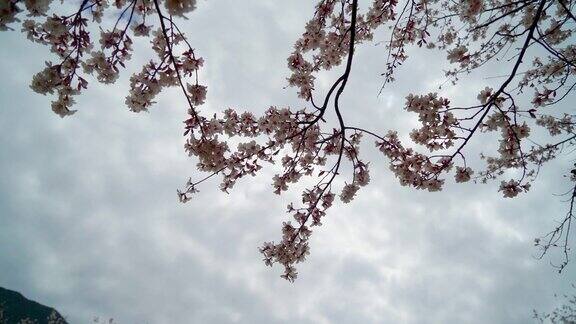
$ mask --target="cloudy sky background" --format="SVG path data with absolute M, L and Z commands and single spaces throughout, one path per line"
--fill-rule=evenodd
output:
M 556 195 L 569 189 L 562 176 L 572 162 L 567 155 L 545 167 L 532 191 L 514 200 L 500 198 L 496 182 L 485 185 L 449 185 L 440 193 L 419 192 L 400 186 L 368 138 L 361 154 L 371 161 L 372 181 L 350 205 L 336 204 L 312 237 L 310 258 L 298 268 L 300 275 L 293 285 L 279 278 L 281 267 L 265 268 L 257 248 L 263 241 L 278 240 L 287 203 L 300 200 L 297 188 L 279 198 L 271 193 L 272 167 L 258 176 L 241 181 L 229 196 L 217 190 L 217 181 L 207 182 L 189 204 L 178 204 L 175 192 L 189 177 L 201 177 L 183 150 L 182 123 L 187 108 L 179 92 L 172 90 L 162 95 L 149 113 L 133 114 L 124 106 L 129 74 L 125 72 L 115 86 L 92 85 L 77 102 L 78 114 L 62 120 L 50 111 L 49 98 L 34 93 L 27 87 L 33 74 L 40 70 L 48 56 L 47 49 L 29 42 L 18 32 L 1 32 L 0 68 L 3 74 L 0 101 L 0 285 L 58 309 L 72 323 L 87 323 L 95 316 L 115 318 L 118 323 L 279 323 L 295 320 L 304 323 L 530 323 L 532 309 L 549 310 L 558 302 L 553 293 L 574 292 L 568 286 L 576 280 L 573 263 L 559 276 L 546 260 L 534 260 L 533 238 L 549 230 L 567 208 Z M 210 114 L 231 107 L 260 113 L 270 105 L 302 107 L 293 89 L 283 89 L 288 72 L 284 61 L 313 11 L 312 1 L 272 2 L 223 0 L 199 3 L 199 7 L 182 26 L 206 63 L 201 78 L 208 86 L 208 102 L 202 109 Z M 405 94 L 433 91 L 442 80 L 442 55 L 423 51 L 401 70 L 397 82 L 377 96 L 382 79 L 384 47 L 370 45 L 359 48 L 342 107 L 349 124 L 383 132 L 394 127 L 409 132 L 415 117 L 401 110 Z M 488 81 L 479 77 L 456 88 L 444 89 L 456 102 L 469 104 Z M 152 55 L 141 40 L 129 68 L 133 72 Z M 472 156 L 496 144 L 478 139 L 473 143 Z M 318 82 L 327 87 L 334 79 L 328 74 Z M 384 40 L 385 32 L 376 37 Z

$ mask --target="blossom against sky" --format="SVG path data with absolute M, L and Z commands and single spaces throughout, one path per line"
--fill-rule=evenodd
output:
M 528 323 L 532 308 L 547 309 L 554 303 L 553 293 L 561 293 L 576 276 L 571 266 L 560 276 L 546 262 L 534 260 L 533 238 L 550 229 L 564 211 L 563 199 L 552 195 L 567 190 L 560 179 L 569 162 L 563 158 L 544 170 L 531 191 L 518 199 L 502 199 L 495 183 L 484 185 L 448 185 L 442 192 L 427 193 L 400 186 L 376 148 L 362 148 L 371 163 L 371 181 L 351 204 L 337 202 L 312 239 L 310 259 L 299 268 L 299 278 L 293 285 L 280 279 L 281 269 L 265 268 L 257 248 L 261 243 L 278 237 L 278 226 L 285 218 L 285 204 L 298 199 L 298 191 L 277 197 L 271 185 L 273 171 L 239 182 L 229 195 L 208 184 L 186 205 L 179 204 L 175 192 L 189 176 L 197 175 L 194 162 L 184 154 L 182 132 L 187 110 L 178 91 L 167 91 L 147 114 L 134 114 L 123 105 L 128 91 L 128 74 L 122 75 L 114 86 L 94 86 L 78 99 L 76 114 L 63 120 L 51 112 L 48 98 L 32 93 L 28 86 L 33 74 L 43 67 L 48 51 L 25 40 L 20 33 L 1 33 L 2 45 L 0 67 L 5 74 L 0 92 L 0 162 L 4 176 L 0 178 L 0 286 L 19 291 L 57 309 L 74 323 L 88 322 L 93 316 L 115 317 L 119 323 L 150 322 L 269 323 L 297 320 L 308 323 L 407 322 Z M 293 44 L 314 8 L 307 1 L 279 4 L 245 1 L 239 10 L 236 1 L 201 2 L 184 27 L 196 49 L 205 59 L 203 76 L 209 88 L 204 110 L 218 112 L 232 106 L 260 114 L 271 105 L 304 106 L 292 91 L 284 89 L 289 72 L 285 66 Z M 398 80 L 379 95 L 382 47 L 359 47 L 350 83 L 343 99 L 347 118 L 372 129 L 405 128 L 415 122 L 401 108 L 407 93 L 435 89 L 441 77 L 442 55 L 415 56 L 400 72 Z M 457 98 L 476 98 L 477 87 L 467 85 L 445 90 Z M 137 53 L 128 66 L 137 69 L 148 57 Z M 330 74 L 318 80 L 320 86 L 332 83 Z

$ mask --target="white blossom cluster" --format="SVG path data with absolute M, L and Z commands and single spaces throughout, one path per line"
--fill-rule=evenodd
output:
M 15 16 L 23 10 L 18 6 L 19 2 L 23 2 L 28 16 L 44 16 L 48 11 L 53 0 L 26 0 L 22 1 L 8 0 L 0 1 L 0 31 L 11 29 L 9 25 L 20 20 Z
M 79 94 L 81 90 L 87 87 L 88 82 L 78 74 L 81 63 L 81 57 L 92 47 L 82 16 L 79 14 L 68 17 L 58 16 L 47 17 L 43 24 L 32 20 L 25 20 L 22 26 L 22 31 L 26 33 L 28 38 L 35 42 L 49 46 L 52 52 L 62 60 L 59 64 L 55 64 L 50 61 L 46 62 L 46 68 L 34 76 L 30 86 L 35 92 L 46 95 L 56 93 L 58 99 L 52 102 L 52 110 L 62 118 L 72 114 L 76 111 L 69 108 L 75 103 L 73 96 Z
M 484 7 L 484 0 L 469 0 L 467 1 L 460 1 L 460 19 L 467 22 L 472 23 L 477 23 L 477 17 L 481 14 Z
M 458 125 L 458 121 L 453 114 L 453 113 L 447 110 L 449 106 L 449 99 L 438 97 L 436 93 L 431 93 L 424 96 L 409 95 L 406 99 L 407 100 L 405 110 L 419 114 L 419 120 L 422 124 L 421 128 L 413 130 L 410 134 L 411 139 L 416 143 L 424 145 L 431 151 L 449 148 L 454 145 L 454 140 L 457 133 L 452 129 Z
M 432 192 L 440 190 L 445 181 L 439 178 L 440 173 L 446 170 L 450 170 L 452 167 L 451 159 L 443 157 L 439 161 L 435 162 L 427 156 L 416 152 L 410 148 L 405 148 L 401 143 L 395 131 L 391 131 L 380 141 L 376 141 L 376 145 L 382 153 L 383 153 L 391 160 L 390 167 L 402 185 L 414 187 L 418 189 L 426 189 Z
M 36 92 L 43 94 L 56 94 L 58 99 L 52 102 L 52 110 L 62 117 L 69 116 L 76 111 L 71 109 L 74 102 L 73 96 L 77 95 L 88 86 L 87 78 L 80 73 L 94 75 L 100 83 L 113 83 L 118 79 L 120 70 L 131 57 L 132 43 L 130 32 L 137 37 L 149 37 L 152 25 L 145 23 L 156 16 L 170 24 L 166 31 L 170 33 L 170 45 L 166 42 L 164 33 L 160 31 L 155 32 L 151 42 L 153 48 L 159 56 L 160 63 L 156 64 L 153 60 L 143 67 L 142 71 L 131 78 L 131 91 L 125 102 L 131 110 L 136 112 L 147 110 L 163 87 L 177 85 L 175 71 L 168 58 L 168 48 L 185 39 L 172 21 L 157 10 L 156 4 L 161 1 L 169 15 L 183 16 L 196 8 L 196 0 L 169 0 L 163 1 L 141 0 L 83 0 L 76 12 L 70 15 L 49 14 L 51 0 L 8 0 L 0 2 L 0 30 L 8 30 L 13 23 L 18 21 L 18 15 L 25 11 L 27 17 L 22 24 L 22 30 L 30 40 L 48 46 L 61 62 L 56 63 L 48 61 L 45 69 L 33 77 L 31 88 Z M 122 11 L 113 29 L 107 30 L 100 26 L 99 49 L 94 49 L 94 41 L 88 28 L 89 16 L 97 24 L 102 24 L 102 18 L 110 7 Z M 192 76 L 202 64 L 202 59 L 194 56 L 193 50 L 189 48 L 176 64 L 183 67 L 183 76 Z M 190 94 L 195 105 L 201 104 L 206 93 L 205 87 L 195 84 L 190 87 L 197 90 Z
M 409 5 L 408 14 L 393 27 L 393 40 L 389 46 L 390 56 L 387 75 L 392 75 L 393 70 L 407 59 L 404 48 L 408 44 L 417 44 L 431 49 L 438 48 L 446 51 L 448 61 L 457 67 L 445 73 L 455 84 L 462 73 L 469 73 L 502 55 L 507 47 L 519 43 L 529 47 L 542 46 L 546 55 L 535 55 L 531 66 L 515 79 L 516 74 L 526 59 L 528 48 L 521 48 L 510 55 L 510 61 L 517 63 L 510 68 L 510 76 L 498 90 L 486 86 L 476 97 L 481 104 L 468 107 L 448 107 L 449 100 L 445 100 L 446 106 L 440 108 L 429 108 L 426 102 L 431 97 L 408 95 L 407 110 L 418 113 L 422 127 L 409 134 L 415 143 L 424 145 L 430 151 L 440 150 L 445 153 L 433 156 L 419 155 L 408 150 L 393 157 L 413 162 L 408 157 L 420 157 L 417 161 L 448 159 L 445 170 L 458 160 L 464 165 L 456 167 L 456 182 L 463 182 L 472 179 L 473 169 L 466 165 L 464 149 L 470 139 L 477 136 L 478 131 L 500 131 L 499 146 L 495 156 L 481 155 L 486 163 L 486 169 L 480 171 L 475 179 L 485 181 L 504 175 L 506 170 L 519 168 L 522 172 L 518 178 L 503 182 L 500 189 L 505 197 L 514 197 L 519 193 L 528 190 L 543 163 L 550 161 L 564 145 L 574 145 L 573 126 L 573 115 L 551 116 L 540 113 L 539 109 L 552 105 L 566 97 L 572 89 L 576 72 L 576 49 L 570 39 L 574 30 L 570 25 L 573 16 L 573 4 L 569 2 L 533 1 L 499 1 L 471 0 L 458 2 L 440 1 L 423 1 Z M 421 177 L 414 176 L 414 169 L 431 162 L 421 162 L 412 168 L 404 163 L 397 163 L 394 169 L 403 184 L 418 186 L 426 180 L 429 171 L 420 172 Z M 525 109 L 518 106 L 511 82 L 516 79 L 517 89 L 534 88 L 533 106 Z M 536 144 L 531 137 L 531 127 L 544 126 L 552 136 L 565 136 L 562 140 L 545 144 Z M 381 140 L 378 144 L 382 150 L 388 147 Z M 449 147 L 455 147 L 451 152 L 446 152 Z
M 170 15 L 179 16 L 183 16 L 188 13 L 196 9 L 196 0 L 165 0 L 166 9 Z
M 293 72 L 288 79 L 289 85 L 298 89 L 299 96 L 310 101 L 314 87 L 315 74 L 321 70 L 329 70 L 333 67 L 341 64 L 343 59 L 347 56 L 350 45 L 349 18 L 346 13 L 350 10 L 350 2 L 339 0 L 318 1 L 314 17 L 306 25 L 301 38 L 297 40 L 294 46 L 294 52 L 287 58 L 288 68 Z M 374 30 L 394 18 L 395 1 L 375 0 L 372 4 L 365 15 L 358 14 L 355 35 L 355 42 L 359 43 L 372 40 Z

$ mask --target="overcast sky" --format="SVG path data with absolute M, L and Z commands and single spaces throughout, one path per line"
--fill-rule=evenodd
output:
M 388 169 L 387 163 L 368 139 L 361 154 L 371 161 L 372 181 L 351 204 L 337 203 L 311 238 L 311 257 L 298 267 L 300 277 L 292 284 L 280 278 L 281 267 L 265 268 L 257 249 L 261 242 L 280 239 L 280 223 L 286 220 L 285 205 L 300 198 L 298 189 L 279 197 L 271 192 L 272 169 L 238 183 L 230 195 L 220 192 L 215 181 L 205 183 L 193 200 L 182 206 L 175 195 L 189 175 L 196 179 L 203 176 L 195 170 L 196 161 L 185 155 L 182 121 L 186 118 L 186 104 L 177 90 L 164 93 L 149 113 L 133 114 L 124 106 L 129 74 L 125 72 L 115 86 L 92 85 L 77 101 L 75 116 L 62 119 L 50 111 L 50 98 L 33 93 L 28 85 L 33 74 L 40 70 L 49 56 L 46 48 L 28 42 L 20 32 L 1 32 L 0 68 L 2 72 L 0 97 L 0 285 L 59 310 L 72 323 L 87 323 L 95 316 L 115 318 L 118 323 L 279 323 L 295 320 L 304 323 L 529 323 L 533 309 L 548 311 L 558 302 L 553 293 L 572 292 L 568 286 L 576 280 L 575 264 L 571 264 L 560 276 L 549 264 L 550 259 L 536 260 L 533 239 L 551 229 L 567 208 L 556 195 L 570 189 L 562 177 L 571 162 L 566 156 L 544 168 L 532 191 L 516 199 L 502 199 L 497 183 L 449 185 L 440 193 L 425 193 L 402 187 Z M 286 58 L 313 11 L 313 1 L 219 1 L 201 2 L 183 26 L 197 52 L 206 59 L 201 78 L 208 86 L 208 101 L 202 109 L 209 115 L 230 107 L 262 113 L 269 105 L 304 107 L 293 89 L 286 89 Z M 442 55 L 419 51 L 401 71 L 397 82 L 378 96 L 386 51 L 382 46 L 360 46 L 342 106 L 349 124 L 382 131 L 396 128 L 409 133 L 414 117 L 400 109 L 408 92 L 435 91 L 442 80 Z M 470 103 L 486 82 L 479 77 L 459 87 L 444 90 L 462 104 Z M 152 55 L 141 40 L 128 69 L 134 71 Z M 481 139 L 471 145 L 476 149 L 494 147 Z M 334 80 L 328 76 L 321 78 L 319 86 Z

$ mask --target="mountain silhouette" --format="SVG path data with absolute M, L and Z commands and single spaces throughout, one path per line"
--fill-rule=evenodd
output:
M 43 305 L 37 302 L 27 299 L 20 293 L 0 287 L 0 324 L 17 324 L 24 320 L 32 321 L 24 323 L 51 324 L 67 324 L 64 318 L 54 309 Z

